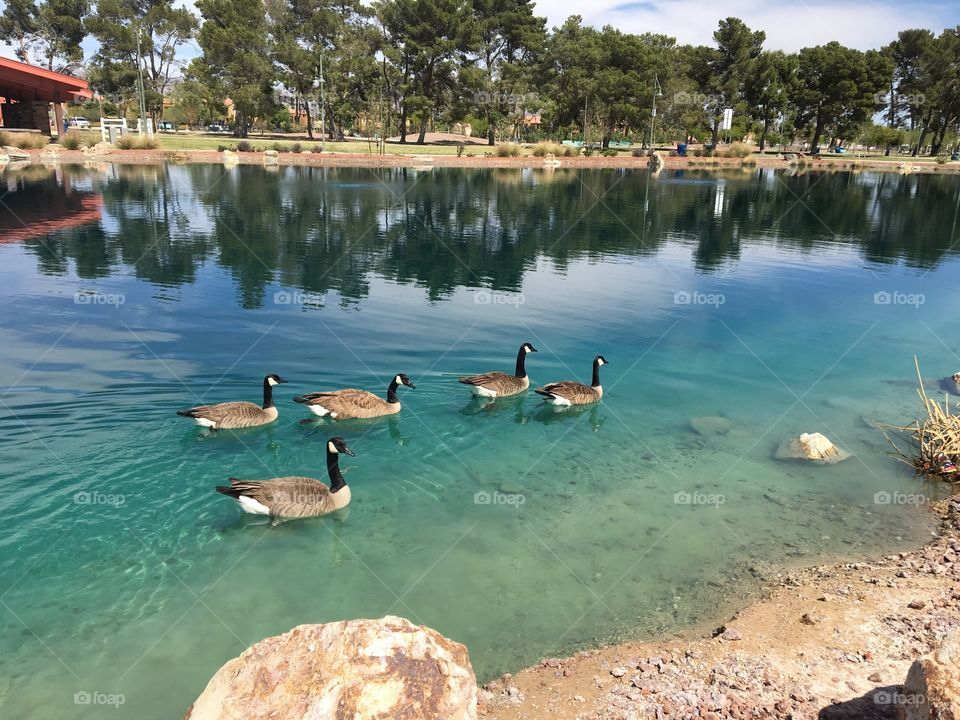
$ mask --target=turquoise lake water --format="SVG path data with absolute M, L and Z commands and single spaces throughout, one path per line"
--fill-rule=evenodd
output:
M 258 640 L 301 624 L 398 613 L 466 644 L 480 680 L 597 642 L 673 634 L 724 619 L 756 585 L 750 568 L 861 556 L 918 545 L 933 529 L 922 504 L 941 489 L 920 482 L 892 458 L 870 419 L 906 423 L 917 413 L 913 355 L 931 382 L 960 370 L 959 182 L 956 178 L 886 174 L 662 173 L 626 171 L 279 169 L 174 166 L 33 168 L 0 175 L 0 459 L 2 466 L 0 557 L 0 716 L 12 718 L 178 718 L 220 665 Z M 358 455 L 342 462 L 354 501 L 344 515 L 272 525 L 212 491 L 229 476 L 324 475 L 325 439 L 342 434 Z M 511 367 L 524 340 L 540 349 L 527 360 L 532 383 L 588 378 L 593 355 L 605 355 L 603 404 L 558 414 L 533 395 L 480 406 L 456 380 L 456 375 Z M 417 390 L 401 389 L 402 413 L 386 420 L 337 424 L 313 419 L 290 398 L 307 391 L 354 386 L 381 392 L 396 372 L 409 373 Z M 258 398 L 267 372 L 290 380 L 275 391 L 280 421 L 262 429 L 209 434 L 174 414 L 201 402 Z M 778 444 L 802 432 L 822 432 L 855 457 L 831 468 L 774 461 Z M 692 418 L 725 417 L 724 433 L 700 435 Z

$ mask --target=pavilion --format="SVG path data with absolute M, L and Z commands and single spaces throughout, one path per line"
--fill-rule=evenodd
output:
M 52 130 L 58 137 L 63 131 L 64 114 L 62 105 L 67 102 L 81 102 L 94 97 L 86 81 L 81 79 L 6 58 L 0 57 L 0 125 L 5 129 L 17 129 L 38 131 L 49 136 Z M 55 121 L 50 125 L 50 107 L 52 103 Z

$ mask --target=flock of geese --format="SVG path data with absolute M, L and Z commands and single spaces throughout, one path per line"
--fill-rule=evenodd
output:
M 327 471 L 330 485 L 309 477 L 292 476 L 261 480 L 229 479 L 230 486 L 216 486 L 218 492 L 236 500 L 244 512 L 282 519 L 293 519 L 324 515 L 346 507 L 352 498 L 339 467 L 340 454 L 355 455 L 341 437 L 328 439 L 326 450 Z M 382 417 L 399 413 L 401 405 L 397 393 L 400 386 L 416 388 L 407 375 L 399 372 L 389 383 L 385 399 L 367 391 L 353 388 L 304 394 L 293 399 L 317 416 L 340 420 Z M 275 422 L 279 414 L 273 400 L 273 387 L 288 382 L 274 373 L 263 378 L 263 405 L 242 401 L 199 406 L 180 411 L 176 415 L 193 419 L 197 425 L 214 430 L 251 428 Z M 537 349 L 525 342 L 518 351 L 514 374 L 496 371 L 458 378 L 459 382 L 470 387 L 475 396 L 491 399 L 515 396 L 527 391 L 530 385 L 525 366 L 526 356 Z M 559 408 L 596 403 L 604 396 L 598 369 L 608 361 L 598 354 L 593 361 L 590 385 L 574 381 L 553 382 L 535 389 L 548 403 Z

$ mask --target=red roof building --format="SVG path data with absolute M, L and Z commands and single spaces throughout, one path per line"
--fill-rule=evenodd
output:
M 47 134 L 51 132 L 49 117 L 50 104 L 53 103 L 55 120 L 54 126 L 58 135 L 63 129 L 63 103 L 83 101 L 94 97 L 86 81 L 78 78 L 9 59 L 0 56 L 0 123 L 4 128 L 34 130 Z

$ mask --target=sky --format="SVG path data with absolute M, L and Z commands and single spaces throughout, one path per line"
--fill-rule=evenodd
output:
M 835 40 L 861 50 L 879 48 L 894 39 L 899 30 L 920 27 L 939 33 L 944 28 L 960 25 L 960 3 L 955 0 L 880 0 L 726 0 L 721 3 L 704 0 L 593 0 L 587 3 L 582 0 L 537 0 L 535 12 L 547 18 L 549 27 L 559 26 L 569 15 L 580 14 L 587 24 L 599 27 L 608 24 L 627 32 L 656 32 L 674 37 L 682 44 L 712 44 L 712 35 L 720 19 L 737 16 L 753 29 L 765 30 L 767 37 L 765 48 L 793 51 Z M 184 49 L 184 60 L 199 53 L 195 45 Z M 12 49 L 0 43 L 0 54 L 13 58 Z M 96 45 L 88 39 L 84 49 L 91 53 Z

